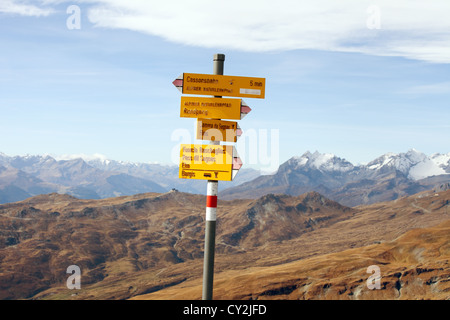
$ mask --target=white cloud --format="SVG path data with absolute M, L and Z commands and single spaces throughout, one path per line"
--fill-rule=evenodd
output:
M 446 0 L 423 1 L 419 0 L 384 0 L 376 1 L 377 13 L 380 19 L 378 25 L 381 29 L 369 29 L 367 21 L 374 18 L 373 4 L 357 0 L 336 1 L 330 0 L 301 1 L 297 0 L 261 0 L 253 1 L 229 0 L 225 2 L 207 0 L 185 1 L 169 1 L 91 0 L 95 5 L 89 11 L 89 20 L 99 27 L 121 28 L 143 32 L 161 37 L 173 42 L 204 47 L 242 50 L 247 51 L 279 51 L 297 49 L 311 49 L 356 52 L 379 55 L 398 56 L 433 62 L 450 63 L 450 20 L 447 15 L 450 10 L 450 1 Z
M 364 53 L 374 55 L 395 56 L 440 63 L 450 63 L 450 20 L 448 16 L 450 9 L 450 1 L 446 0 L 380 0 L 372 1 L 350 0 L 343 1 L 329 0 L 244 0 L 213 1 L 209 0 L 172 0 L 168 1 L 144 0 L 41 0 L 41 4 L 78 4 L 91 23 L 98 27 L 127 29 L 157 36 L 172 42 L 201 47 L 259 52 L 305 49 Z M 18 1 L 7 0 L 10 5 Z
M 225 2 L 219 2 L 207 0 L 187 1 L 171 1 L 161 2 L 151 1 L 107 0 L 90 9 L 89 14 L 90 21 L 98 26 L 113 28 L 122 28 L 139 31 L 163 37 L 168 40 L 180 43 L 205 47 L 219 47 L 250 51 L 271 51 L 307 48 L 320 49 L 328 49 L 337 46 L 340 39 L 348 38 L 351 32 L 359 27 L 365 29 L 366 14 L 364 6 L 358 5 L 351 9 L 337 5 L 333 1 L 316 0 L 314 6 L 300 1 L 284 0 L 276 2 L 264 0 L 254 1 L 243 1 L 229 0 Z M 360 20 L 348 19 L 348 11 L 353 12 L 353 16 L 357 15 L 359 7 Z
M 53 13 L 55 11 L 50 8 L 41 8 L 33 4 L 27 4 L 31 1 L 4 0 L 1 0 L 0 5 L 0 13 L 15 14 L 23 16 L 47 16 Z

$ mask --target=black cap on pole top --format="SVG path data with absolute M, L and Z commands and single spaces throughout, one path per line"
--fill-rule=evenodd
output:
M 225 54 L 223 54 L 217 53 L 219 54 L 214 54 L 214 59 L 212 60 L 217 61 L 225 61 Z

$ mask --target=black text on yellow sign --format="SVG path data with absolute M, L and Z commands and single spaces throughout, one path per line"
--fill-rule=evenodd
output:
M 264 99 L 265 95 L 265 78 L 234 76 L 204 74 L 184 73 L 183 72 L 182 93 L 187 94 L 222 96 L 240 97 L 259 98 Z
M 233 142 L 237 142 L 237 122 L 232 121 L 228 121 L 207 119 L 197 119 L 197 134 L 196 139 L 203 140 L 216 141 Z
M 232 181 L 233 151 L 233 147 L 226 145 L 214 145 L 192 144 L 181 144 L 180 149 L 180 155 L 179 178 L 188 179 L 195 179 L 225 181 Z
M 180 117 L 191 118 L 225 119 L 240 120 L 241 118 L 241 99 L 225 98 L 211 98 L 201 97 L 181 96 Z

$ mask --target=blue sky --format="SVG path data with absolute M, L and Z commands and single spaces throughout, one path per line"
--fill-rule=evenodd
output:
M 0 5 L 0 152 L 10 155 L 39 154 L 63 155 L 72 154 L 101 154 L 108 158 L 122 161 L 172 163 L 178 145 L 191 137 L 194 144 L 194 119 L 179 118 L 180 93 L 171 83 L 181 72 L 212 73 L 212 58 L 215 53 L 225 53 L 225 74 L 266 78 L 266 99 L 244 99 L 253 111 L 239 123 L 244 132 L 237 145 L 245 166 L 268 169 L 308 150 L 335 154 L 356 164 L 369 161 L 387 152 L 401 153 L 413 148 L 428 154 L 450 152 L 450 29 L 448 1 L 347 1 L 345 6 L 334 1 L 279 1 L 276 5 L 269 1 L 229 1 L 226 6 L 215 1 L 173 1 L 169 2 L 110 0 L 60 0 L 24 1 L 6 0 Z M 66 22 L 72 15 L 65 12 L 71 4 L 80 7 L 81 29 L 68 29 Z M 191 135 L 181 139 L 182 133 Z

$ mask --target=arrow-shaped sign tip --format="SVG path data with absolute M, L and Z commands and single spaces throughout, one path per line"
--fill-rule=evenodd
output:
M 242 99 L 241 106 L 241 120 L 252 110 Z
M 235 147 L 233 147 L 233 158 L 232 169 L 235 170 L 239 170 L 242 166 L 243 164 L 241 159 Z
M 177 87 L 177 89 L 181 92 L 182 92 L 183 82 L 183 76 L 182 74 L 179 76 L 172 82 L 175 87 Z
M 235 177 L 239 171 L 243 164 L 241 159 L 239 155 L 235 146 L 233 146 L 233 152 L 232 175 L 232 179 L 233 181 Z
M 242 136 L 243 132 L 239 125 L 237 125 L 236 131 L 236 135 L 239 139 L 240 136 Z
M 242 166 L 243 165 L 242 161 L 238 156 L 237 158 L 233 158 L 233 164 L 232 169 L 235 170 L 239 170 Z
M 252 110 L 249 106 L 245 105 L 242 105 L 241 108 L 241 113 L 247 114 L 250 113 L 251 109 Z

